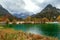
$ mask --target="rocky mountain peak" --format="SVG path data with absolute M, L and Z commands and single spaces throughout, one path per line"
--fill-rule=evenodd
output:
M 36 14 L 36 15 L 33 16 L 35 17 L 42 18 L 47 17 L 45 18 L 52 19 L 50 18 L 55 19 L 56 19 L 60 14 L 57 10 L 57 8 L 52 6 L 51 4 L 48 4 L 41 12 Z
M 49 8 L 54 7 L 50 4 L 49 4 L 45 7 L 51 7 Z
M 54 7 L 50 4 L 49 4 L 42 10 L 48 10 L 55 9 L 55 7 Z

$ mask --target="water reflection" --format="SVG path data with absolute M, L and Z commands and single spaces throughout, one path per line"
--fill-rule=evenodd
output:
M 17 24 L 13 25 L 15 24 L 10 24 L 9 26 L 9 24 L 4 27 L 8 28 L 12 28 L 16 30 L 23 30 L 23 31 L 32 33 L 36 34 L 40 34 L 50 36 L 59 37 L 60 39 L 60 24 Z
M 42 26 L 41 29 L 43 33 L 44 34 L 49 36 L 53 36 L 57 37 L 59 33 L 59 26 L 56 24 L 52 24 L 54 25 L 50 24 L 47 25 L 45 24 L 40 25 Z
M 28 33 L 37 34 L 42 34 L 42 33 L 39 27 L 37 26 L 39 25 L 34 25 L 27 30 Z

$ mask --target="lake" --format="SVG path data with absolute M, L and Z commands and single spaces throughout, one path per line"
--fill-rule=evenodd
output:
M 3 25 L 4 28 L 11 28 L 15 30 L 21 30 L 25 32 L 32 33 L 32 34 L 40 34 L 40 35 L 52 36 L 52 37 L 57 37 L 60 38 L 60 24 L 6 24 L 6 25 Z M 2 26 L 2 25 L 1 26 Z

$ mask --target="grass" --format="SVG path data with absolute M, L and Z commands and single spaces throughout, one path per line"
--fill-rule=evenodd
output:
M 58 38 L 51 37 L 43 36 L 36 34 L 27 33 L 20 30 L 21 31 L 16 31 L 12 29 L 0 29 L 0 40 L 58 40 Z

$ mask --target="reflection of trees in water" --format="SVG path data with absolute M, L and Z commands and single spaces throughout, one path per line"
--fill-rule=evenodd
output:
M 15 24 L 10 24 L 9 26 L 9 24 L 5 26 L 8 28 L 12 28 L 17 30 L 21 30 L 26 31 L 31 28 L 31 29 L 35 30 L 37 30 L 38 27 L 39 33 L 38 33 L 39 35 L 40 31 L 45 35 L 52 36 L 58 36 L 58 32 L 60 29 L 57 27 L 60 25 L 54 24 L 17 24 L 19 25 Z M 36 29 L 34 29 L 34 28 L 35 28 Z
M 44 25 L 40 25 L 42 26 L 41 29 L 43 33 L 44 34 L 50 36 L 58 36 L 59 31 L 58 33 L 59 30 L 58 29 L 58 25 L 56 24 L 42 24 Z

